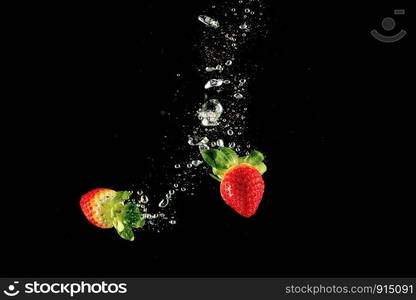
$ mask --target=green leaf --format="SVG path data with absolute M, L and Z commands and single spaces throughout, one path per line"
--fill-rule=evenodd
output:
M 145 222 L 144 218 L 143 218 L 139 208 L 136 204 L 129 202 L 124 208 L 124 213 L 122 217 L 123 218 L 123 222 L 127 227 L 136 228 L 143 227 Z
M 216 149 L 210 149 L 202 152 L 200 153 L 207 164 L 214 168 L 221 169 L 226 169 L 227 167 L 227 159 L 226 155 L 222 152 Z
M 225 173 L 228 170 L 220 169 L 212 168 L 213 174 L 218 176 L 219 178 L 223 178 Z
M 229 166 L 227 167 L 230 167 L 234 165 L 238 164 L 238 156 L 236 152 L 230 148 L 225 147 L 221 147 L 219 150 L 226 155 L 226 158 Z
M 126 240 L 133 241 L 134 239 L 134 234 L 131 228 L 125 228 L 124 230 L 120 231 L 118 231 L 118 233 L 122 238 Z
M 266 165 L 262 162 L 259 163 L 255 165 L 252 166 L 255 167 L 260 173 L 262 176 L 267 170 L 267 169 Z
M 216 169 L 227 169 L 237 164 L 238 164 L 238 156 L 232 149 L 224 147 L 223 147 L 218 150 L 219 149 L 211 149 L 201 152 L 201 154 L 203 158 L 207 164 Z
M 221 179 L 217 176 L 210 173 L 209 175 L 214 179 L 220 182 L 221 182 Z
M 124 224 L 123 224 L 122 220 L 119 216 L 113 219 L 113 224 L 116 230 L 119 232 L 123 231 L 125 228 Z
M 262 162 L 264 160 L 264 156 L 261 152 L 254 150 L 248 156 L 244 157 L 244 162 L 248 163 L 252 165 L 255 165 Z
M 129 199 L 132 193 L 133 192 L 125 191 L 118 191 L 113 199 L 113 203 L 117 203 L 124 202 L 124 201 Z

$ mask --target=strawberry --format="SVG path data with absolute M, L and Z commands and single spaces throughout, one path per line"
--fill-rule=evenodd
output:
M 132 229 L 136 228 L 140 228 L 144 226 L 145 221 L 137 205 L 131 202 L 127 202 L 132 193 L 127 191 L 116 191 L 105 188 L 97 188 L 88 192 L 81 197 L 80 204 L 82 211 L 90 223 L 101 228 L 109 228 L 114 227 L 122 238 L 132 241 L 134 240 L 134 234 Z
M 251 217 L 257 210 L 263 196 L 265 185 L 262 176 L 267 169 L 263 162 L 264 158 L 263 154 L 258 151 L 252 151 L 248 156 L 240 157 L 230 148 L 222 147 L 218 149 L 211 149 L 201 152 L 202 156 L 206 163 L 212 167 L 213 174 L 209 175 L 220 182 L 220 192 L 222 197 L 226 204 L 233 208 L 236 212 L 245 217 Z

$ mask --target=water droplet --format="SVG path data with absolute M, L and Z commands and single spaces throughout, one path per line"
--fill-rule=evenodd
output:
M 236 99 L 242 99 L 243 97 L 244 96 L 240 93 L 236 93 L 232 96 Z
M 222 72 L 224 68 L 223 66 L 219 64 L 219 65 L 216 66 L 216 70 L 219 70 L 217 71 Z
M 174 185 L 175 188 L 178 188 L 179 185 L 176 183 Z
M 223 80 L 221 79 L 212 79 L 208 81 L 205 85 L 205 89 L 208 89 L 214 87 L 218 87 L 222 85 L 223 84 Z
M 192 165 L 196 167 L 197 167 L 202 164 L 202 161 L 200 160 L 194 160 L 193 162 L 192 160 Z
M 158 207 L 159 206 L 161 208 L 165 208 L 169 203 L 169 199 L 162 199 L 159 203 Z
M 237 132 L 238 135 L 242 135 L 242 132 L 240 131 Z
M 240 79 L 239 81 L 240 85 L 242 85 L 246 83 L 246 79 Z
M 169 190 L 169 195 L 172 195 L 176 192 L 174 190 Z
M 230 80 L 224 80 L 224 84 L 230 84 Z
M 246 23 L 241 24 L 239 27 L 239 28 L 243 30 L 246 30 L 248 27 Z
M 140 198 L 139 203 L 148 203 L 149 199 L 146 195 L 142 195 Z
M 231 8 L 231 11 L 234 12 L 237 10 L 235 8 Z
M 218 139 L 217 142 L 217 146 L 220 147 L 224 147 L 224 141 L 222 139 Z
M 176 220 L 170 220 L 169 223 L 173 225 L 176 224 Z
M 229 145 L 230 148 L 234 148 L 236 144 L 234 142 L 230 142 Z
M 178 169 L 182 166 L 179 164 L 175 164 L 174 168 L 175 167 L 177 169 Z
M 250 13 L 250 9 L 248 8 L 247 8 L 243 11 L 246 13 Z
M 204 69 L 208 72 L 212 72 L 218 69 L 215 67 L 207 67 Z
M 137 195 L 142 195 L 143 194 L 143 190 L 138 190 L 137 193 Z
M 214 126 L 218 125 L 218 120 L 223 112 L 223 108 L 220 102 L 216 99 L 211 99 L 203 104 L 201 108 L 198 112 L 198 117 L 203 121 L 201 122 L 203 126 Z
M 211 147 L 216 147 L 217 146 L 216 142 L 211 142 Z
M 192 166 L 191 162 L 190 164 L 189 162 L 187 165 L 187 168 L 191 168 Z
M 181 189 L 182 192 L 186 191 L 186 189 L 187 188 L 183 187 Z
M 232 64 L 232 60 L 227 60 L 225 64 L 227 66 L 231 66 Z
M 227 131 L 227 134 L 231 136 L 232 135 L 235 133 L 230 129 Z
M 220 25 L 218 21 L 208 16 L 204 15 L 199 15 L 198 18 L 198 20 L 207 26 L 213 28 L 218 28 Z

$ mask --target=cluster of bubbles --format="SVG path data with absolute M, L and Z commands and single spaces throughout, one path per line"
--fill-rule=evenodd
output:
M 171 184 L 164 196 L 158 199 L 149 197 L 141 190 L 137 191 L 134 200 L 141 209 L 147 221 L 145 230 L 158 231 L 177 223 L 176 214 L 172 204 L 177 196 L 185 193 L 188 197 L 193 195 L 193 185 L 188 183 L 204 170 L 208 172 L 208 167 L 203 163 L 200 152 L 211 148 L 228 147 L 233 149 L 240 155 L 246 155 L 252 150 L 244 135 L 247 126 L 247 107 L 249 99 L 248 86 L 251 72 L 240 56 L 240 52 L 250 40 L 256 36 L 264 34 L 264 22 L 263 12 L 264 8 L 261 0 L 230 0 L 218 5 L 213 5 L 197 18 L 201 25 L 202 35 L 200 42 L 197 46 L 201 54 L 201 64 L 198 68 L 198 72 L 204 80 L 205 84 L 201 89 L 205 92 L 202 100 L 195 104 L 199 107 L 194 111 L 187 112 L 188 116 L 198 121 L 195 126 L 184 125 L 185 130 L 192 129 L 186 135 L 188 159 L 171 163 L 174 175 Z M 158 213 L 150 213 L 151 207 Z

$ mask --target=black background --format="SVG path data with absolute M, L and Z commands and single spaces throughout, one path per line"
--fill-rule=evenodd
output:
M 100 230 L 87 223 L 78 206 L 80 195 L 93 188 L 103 186 L 120 190 L 127 188 L 153 167 L 149 157 L 161 161 L 169 159 L 161 147 L 164 135 L 183 137 L 178 121 L 161 114 L 161 110 L 180 115 L 185 104 L 171 102 L 178 87 L 177 73 L 186 74 L 188 96 L 199 92 L 201 85 L 197 78 L 196 63 L 199 53 L 193 48 L 200 32 L 196 17 L 211 1 L 141 1 L 134 5 L 108 4 L 44 7 L 31 23 L 18 28 L 22 35 L 13 35 L 25 45 L 18 48 L 19 74 L 30 82 L 17 86 L 14 107 L 4 112 L 13 116 L 13 126 L 4 128 L 10 138 L 11 154 L 4 159 L 13 165 L 7 190 L 11 192 L 3 212 L 2 245 L 4 249 L 1 276 L 359 276 L 407 276 L 412 273 L 414 222 L 409 191 L 408 164 L 411 96 L 407 92 L 410 69 L 408 57 L 411 33 L 398 43 L 384 44 L 375 40 L 368 32 L 375 28 L 382 32 L 381 19 L 393 15 L 394 6 L 288 4 L 267 0 L 268 36 L 258 41 L 246 55 L 264 68 L 257 73 L 251 91 L 253 100 L 250 105 L 249 134 L 255 146 L 267 155 L 266 192 L 257 214 L 249 220 L 239 217 L 220 200 L 216 184 L 207 177 L 206 183 L 198 187 L 196 199 L 176 203 L 179 216 L 178 225 L 170 232 L 137 234 L 137 241 L 130 243 L 122 240 L 111 230 Z M 397 28 L 406 29 L 408 16 L 396 16 Z

